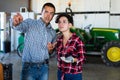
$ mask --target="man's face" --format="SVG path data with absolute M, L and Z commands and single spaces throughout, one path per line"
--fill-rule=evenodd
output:
M 41 15 L 42 13 L 42 18 L 45 23 L 48 24 L 49 24 L 49 23 L 52 19 L 54 15 L 55 11 L 54 12 L 54 8 L 47 6 L 46 5 L 42 12 Z

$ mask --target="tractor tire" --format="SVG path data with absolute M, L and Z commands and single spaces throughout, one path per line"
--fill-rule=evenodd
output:
M 101 57 L 104 63 L 108 66 L 114 66 L 115 67 L 120 66 L 120 42 L 115 41 L 111 41 L 111 42 L 106 43 L 103 47 L 101 51 L 102 55 L 101 53 Z

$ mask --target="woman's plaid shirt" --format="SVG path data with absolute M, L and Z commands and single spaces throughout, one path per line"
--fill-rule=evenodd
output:
M 85 51 L 84 48 L 84 44 L 80 38 L 74 33 L 73 34 L 71 38 L 70 36 L 70 38 L 67 42 L 65 46 L 63 46 L 63 36 L 60 36 L 57 40 L 57 51 L 58 59 L 57 57 L 58 61 L 58 69 L 59 69 L 64 73 L 72 73 L 73 74 L 82 73 L 82 65 L 85 57 L 84 56 Z M 71 56 L 78 59 L 78 61 L 73 63 L 67 63 L 61 60 L 60 57 L 69 57 L 67 56 Z

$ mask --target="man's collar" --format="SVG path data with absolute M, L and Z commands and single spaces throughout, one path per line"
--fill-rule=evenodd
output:
M 41 20 L 42 24 L 46 25 L 46 28 L 50 29 L 51 28 L 51 24 L 49 23 L 47 26 L 41 17 L 40 18 L 40 22 Z

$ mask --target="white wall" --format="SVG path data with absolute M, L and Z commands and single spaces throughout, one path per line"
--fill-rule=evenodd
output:
M 110 12 L 116 14 L 120 13 L 120 0 L 111 0 L 111 3 Z
M 107 13 L 105 14 L 76 14 L 74 17 L 74 21 L 75 27 L 82 28 L 86 27 L 87 25 L 92 24 L 92 27 L 104 27 L 102 28 L 107 27 L 109 27 L 109 14 Z M 103 22 L 103 20 L 104 20 L 104 21 Z
M 42 7 L 44 3 L 48 2 L 52 2 L 55 6 L 56 8 L 56 12 L 63 12 L 66 10 L 64 9 L 68 7 L 68 3 L 71 2 L 71 10 L 72 8 L 73 12 L 86 11 L 109 11 L 110 7 L 109 9 L 110 5 L 110 0 L 32 0 L 32 10 L 37 13 L 40 13 Z
M 120 0 L 32 0 L 32 7 L 33 11 L 37 12 L 35 13 L 40 13 L 42 7 L 45 2 L 51 2 L 55 5 L 56 9 L 56 13 L 63 12 L 65 12 L 65 9 L 68 8 L 68 3 L 71 2 L 71 8 L 73 12 L 80 12 L 77 14 L 75 14 L 73 18 L 74 18 L 74 25 L 77 27 L 84 27 L 89 24 L 92 24 L 93 27 L 103 27 L 116 28 L 120 28 L 120 4 L 119 6 Z M 54 17 L 51 23 L 53 24 L 54 28 L 58 28 L 56 27 L 57 25 L 53 22 L 55 21 L 55 17 Z M 112 14 L 118 14 L 117 16 Z M 99 12 L 103 12 L 104 13 L 99 13 Z M 94 12 L 93 13 L 89 13 L 90 12 Z M 82 14 L 80 13 L 83 12 Z M 87 12 L 88 12 L 88 13 L 84 13 Z
M 113 28 L 119 28 L 120 30 L 120 0 L 111 0 L 110 15 L 111 13 L 110 20 L 110 27 Z
M 119 28 L 120 30 L 120 15 L 118 16 L 110 16 L 110 27 L 113 28 Z
M 32 2 L 31 6 L 32 4 L 32 10 L 36 13 L 41 13 L 42 5 L 43 7 L 44 3 L 48 2 L 52 2 L 55 6 L 57 11 L 55 12 L 58 12 L 59 8 L 58 10 L 59 6 L 59 0 L 34 0 L 30 1 Z
M 109 11 L 109 4 L 110 0 L 75 0 L 77 1 L 73 0 L 72 0 L 73 4 L 72 6 L 73 6 L 72 10 L 73 8 L 73 11 Z

